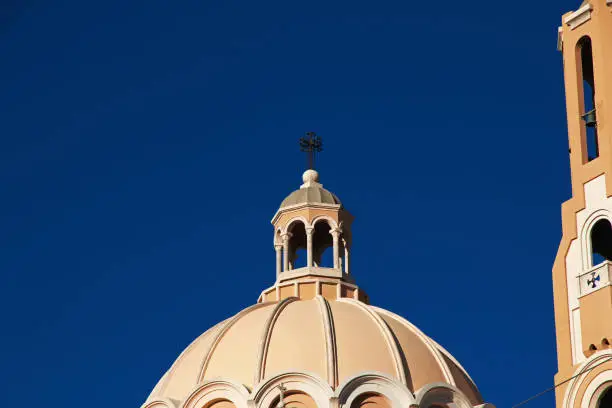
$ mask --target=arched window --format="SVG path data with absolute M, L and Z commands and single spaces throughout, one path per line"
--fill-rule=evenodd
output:
M 289 269 L 295 269 L 307 266 L 307 255 L 306 250 L 307 244 L 306 231 L 305 226 L 302 221 L 294 221 L 288 228 L 288 232 L 292 233 L 289 242 Z
M 220 399 L 212 401 L 205 406 L 205 408 L 235 408 L 234 404 L 228 400 L 224 399 Z
M 331 268 L 334 264 L 333 259 L 333 239 L 331 233 L 330 235 L 331 228 L 326 220 L 320 220 L 315 223 L 313 235 L 313 257 L 314 265 L 320 267 L 327 267 Z
M 583 110 L 581 113 L 585 130 L 587 153 L 587 160 L 591 161 L 599 156 L 599 149 L 597 133 L 597 126 L 595 104 L 595 90 L 593 60 L 591 39 L 587 36 L 583 36 L 577 43 L 577 54 L 578 66 L 581 72 L 580 85 L 582 89 L 582 102 Z
M 280 406 L 283 406 L 287 408 L 318 408 L 315 402 L 310 395 L 301 392 L 288 392 L 290 393 L 284 394 L 283 403 L 280 403 L 280 398 L 277 398 L 273 403 L 271 408 L 276 408 Z
M 351 405 L 351 408 L 391 408 L 391 404 L 388 398 L 379 394 L 373 393 L 368 393 L 358 396 Z
M 612 408 L 612 387 L 610 387 L 605 391 L 603 392 L 598 402 L 597 407 L 598 408 Z
M 592 256 L 592 265 L 594 266 L 600 264 L 606 260 L 612 260 L 612 226 L 609 220 L 605 219 L 599 219 L 593 226 L 590 233 Z

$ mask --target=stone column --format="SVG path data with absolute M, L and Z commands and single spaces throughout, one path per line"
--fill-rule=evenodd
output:
M 339 267 L 339 240 L 340 230 L 336 228 L 333 229 L 329 231 L 332 236 L 333 240 L 333 268 L 338 269 Z
M 290 233 L 285 233 L 281 235 L 283 246 L 283 271 L 285 272 L 289 271 L 289 238 L 290 240 L 292 234 Z
M 313 266 L 313 244 L 312 240 L 314 228 L 310 227 L 306 227 L 307 247 L 307 267 L 310 267 L 309 268 Z
M 350 274 L 349 265 L 349 249 L 346 243 L 344 243 L 344 255 L 345 261 L 344 270 L 347 275 Z
M 275 244 L 274 246 L 276 254 L 276 274 L 277 278 L 279 277 L 281 272 L 282 272 L 282 245 L 278 244 Z

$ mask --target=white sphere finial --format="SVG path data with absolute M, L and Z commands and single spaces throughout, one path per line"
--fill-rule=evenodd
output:
M 319 179 L 319 174 L 316 170 L 310 169 L 304 172 L 302 177 L 303 181 L 301 188 L 314 187 L 322 187 L 322 185 L 318 183 Z
M 316 170 L 312 169 L 307 169 L 303 174 L 302 178 L 304 183 L 308 183 L 317 182 L 319 181 L 319 174 Z

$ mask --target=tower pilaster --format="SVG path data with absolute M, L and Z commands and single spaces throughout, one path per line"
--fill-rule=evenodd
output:
M 602 399 L 612 398 L 612 371 L 612 350 L 608 349 L 612 335 L 612 294 L 611 278 L 612 240 L 612 0 L 594 0 L 584 2 L 577 10 L 564 14 L 559 32 L 558 46 L 563 55 L 572 191 L 572 198 L 562 205 L 562 221 L 563 235 L 553 267 L 553 280 L 558 361 L 558 372 L 555 378 L 555 385 L 575 376 L 573 380 L 565 383 L 556 389 L 557 408 L 573 408 L 582 407 L 603 408 Z M 609 359 L 601 358 L 608 355 Z

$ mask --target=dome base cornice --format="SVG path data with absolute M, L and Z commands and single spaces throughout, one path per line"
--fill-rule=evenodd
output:
M 345 298 L 357 300 L 367 304 L 369 303 L 369 299 L 366 293 L 351 281 L 340 279 L 334 275 L 342 272 L 328 268 L 299 268 L 304 270 L 290 278 L 279 280 L 272 286 L 262 291 L 258 299 L 258 303 L 282 301 L 282 300 L 293 297 L 303 300 L 308 300 L 313 299 L 318 295 L 329 300 L 334 300 Z M 326 269 L 331 272 L 327 275 L 321 272 Z

